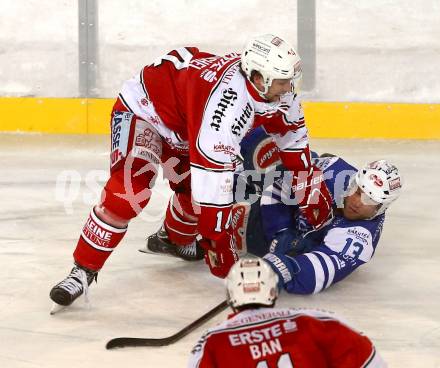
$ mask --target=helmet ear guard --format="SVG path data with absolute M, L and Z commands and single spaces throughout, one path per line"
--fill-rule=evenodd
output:
M 274 79 L 291 79 L 292 93 L 298 93 L 302 76 L 301 61 L 299 56 L 292 46 L 277 36 L 270 34 L 266 34 L 254 38 L 249 41 L 243 51 L 241 57 L 241 66 L 248 79 L 262 98 L 266 94 Z M 263 79 L 263 91 L 258 90 L 252 81 L 252 71 L 258 71 Z
M 278 277 L 266 261 L 258 257 L 253 257 L 247 256 L 240 259 L 232 267 L 226 279 L 227 299 L 230 307 L 237 308 L 252 304 L 252 305 L 273 306 L 278 296 Z

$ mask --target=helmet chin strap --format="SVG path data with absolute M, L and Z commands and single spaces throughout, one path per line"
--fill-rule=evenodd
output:
M 267 84 L 263 84 L 264 90 L 262 91 L 260 91 L 254 83 L 254 81 L 253 83 L 249 77 L 247 78 L 250 83 L 253 87 L 260 97 L 266 100 L 267 100 L 267 97 L 265 96 L 267 93 L 269 88 Z
M 365 220 L 371 220 L 378 216 L 379 212 L 383 205 L 384 204 L 379 204 L 377 209 L 375 213 L 370 217 Z
M 270 85 L 271 85 L 273 80 L 269 80 L 265 83 L 263 83 L 264 90 L 260 91 L 257 87 L 254 82 L 253 83 L 249 77 L 248 76 L 248 80 L 254 89 L 262 99 L 268 100 L 267 99 L 266 95 L 267 93 Z M 286 114 L 288 109 L 288 107 L 284 105 L 281 104 L 281 100 L 277 102 L 269 102 L 269 103 L 274 105 L 274 109 L 279 111 L 284 114 Z M 287 95 L 290 93 L 294 93 L 294 89 L 293 80 L 291 83 L 291 91 L 286 93 L 282 96 Z

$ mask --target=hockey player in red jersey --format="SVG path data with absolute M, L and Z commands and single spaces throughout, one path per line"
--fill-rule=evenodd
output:
M 109 256 L 125 235 L 129 221 L 138 215 L 148 203 L 159 165 L 163 168 L 174 194 L 169 203 L 163 228 L 158 232 L 164 244 L 174 247 L 176 253 L 184 258 L 203 247 L 207 264 L 214 275 L 224 278 L 237 258 L 234 242 L 231 233 L 231 210 L 233 202 L 233 176 L 237 161 L 240 157 L 240 142 L 250 129 L 261 126 L 273 137 L 280 151 L 280 156 L 286 168 L 292 171 L 301 183 L 303 194 L 300 209 L 313 226 L 320 227 L 331 217 L 331 198 L 320 171 L 311 164 L 307 135 L 302 108 L 297 96 L 298 86 L 301 76 L 300 58 L 292 47 L 282 39 L 273 35 L 263 35 L 251 40 L 241 55 L 234 53 L 218 57 L 192 47 L 182 47 L 159 58 L 152 64 L 144 67 L 136 77 L 125 82 L 113 108 L 111 122 L 111 148 L 110 177 L 103 190 L 101 202 L 93 208 L 80 236 L 73 256 L 75 265 L 69 276 L 51 290 L 50 297 L 57 304 L 68 305 L 85 292 Z
M 255 368 L 335 368 L 386 367 L 385 363 L 369 339 L 353 329 L 329 312 L 302 309 L 274 308 L 278 293 L 277 285 L 278 277 L 263 259 L 255 257 L 244 257 L 233 265 L 226 280 L 227 296 L 228 302 L 234 313 L 229 316 L 228 320 L 206 332 L 192 350 L 188 368 L 221 368 L 226 367 Z

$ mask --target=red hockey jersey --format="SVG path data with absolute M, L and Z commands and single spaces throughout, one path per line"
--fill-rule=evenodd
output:
M 331 368 L 387 367 L 369 339 L 354 330 L 339 320 L 331 313 L 312 310 L 262 308 L 243 311 L 231 317 L 226 321 L 218 326 L 207 331 L 192 350 L 189 362 L 188 368 L 248 368 Z
M 151 65 L 144 67 L 139 75 L 125 83 L 118 99 L 131 111 L 143 119 L 152 123 L 168 143 L 180 149 L 188 149 L 191 163 L 191 187 L 193 200 L 200 205 L 199 232 L 202 236 L 214 240 L 220 239 L 225 231 L 230 232 L 231 212 L 233 197 L 233 176 L 237 160 L 240 156 L 240 142 L 250 129 L 263 124 L 267 132 L 272 135 L 280 151 L 281 158 L 285 166 L 292 171 L 304 170 L 310 166 L 308 150 L 308 137 L 301 105 L 297 97 L 292 94 L 283 96 L 278 103 L 269 103 L 260 97 L 249 83 L 240 70 L 240 55 L 233 53 L 223 56 L 217 56 L 200 51 L 192 46 L 175 50 L 158 59 Z M 298 154 L 307 151 L 306 156 Z

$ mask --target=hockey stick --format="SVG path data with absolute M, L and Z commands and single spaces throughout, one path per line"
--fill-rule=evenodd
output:
M 122 337 L 112 339 L 107 342 L 106 347 L 108 350 L 116 348 L 132 347 L 155 346 L 157 347 L 162 346 L 166 346 L 174 343 L 178 341 L 191 332 L 202 325 L 209 320 L 227 308 L 228 305 L 226 299 L 218 305 L 184 328 L 176 333 L 170 336 L 163 338 L 144 338 Z

